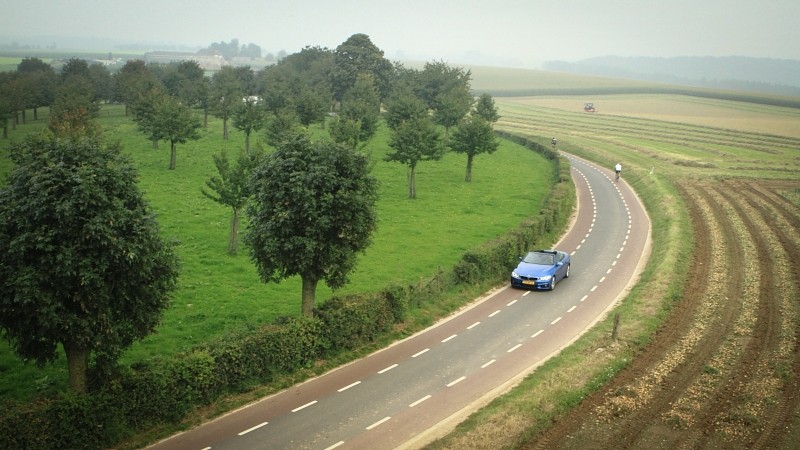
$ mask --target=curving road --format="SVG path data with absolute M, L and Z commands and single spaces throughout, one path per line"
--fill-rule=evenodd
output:
M 150 449 L 367 449 L 416 448 L 447 432 L 469 413 L 512 386 L 539 365 L 566 346 L 597 321 L 628 291 L 649 253 L 649 218 L 628 184 L 611 180 L 613 173 L 568 154 L 578 194 L 578 210 L 572 225 L 557 247 L 573 254 L 570 278 L 561 281 L 553 292 L 533 292 L 504 288 L 492 292 L 463 311 L 426 330 L 374 354 L 153 445 Z

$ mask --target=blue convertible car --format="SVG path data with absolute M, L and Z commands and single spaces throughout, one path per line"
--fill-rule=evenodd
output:
M 524 257 L 520 258 L 520 262 L 511 274 L 511 286 L 517 288 L 523 288 L 546 289 L 553 290 L 557 282 L 564 278 L 569 277 L 570 269 L 570 255 L 566 252 L 554 250 L 539 250 L 530 252 Z

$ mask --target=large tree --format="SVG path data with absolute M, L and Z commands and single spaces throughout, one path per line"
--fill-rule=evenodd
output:
M 416 198 L 416 167 L 420 161 L 440 160 L 445 152 L 439 132 L 429 118 L 425 116 L 412 118 L 399 124 L 393 131 L 389 146 L 394 149 L 386 155 L 385 160 L 397 162 L 407 165 L 408 169 L 408 194 L 411 199 Z
M 67 361 L 70 387 L 79 393 L 87 390 L 87 369 L 92 356 L 104 362 L 113 362 L 125 348 L 153 331 L 169 301 L 169 294 L 174 289 L 178 273 L 176 258 L 171 247 L 163 241 L 153 214 L 137 187 L 137 174 L 132 164 L 117 147 L 106 147 L 97 140 L 85 139 L 78 141 L 32 137 L 11 147 L 11 158 L 15 165 L 6 185 L 0 191 L 0 329 L 18 356 L 42 365 L 57 359 L 59 345 L 63 346 Z
M 367 248 L 376 225 L 377 180 L 370 174 L 370 162 L 364 154 L 326 140 L 313 143 L 306 134 L 297 134 L 266 157 L 253 173 L 253 199 L 248 210 L 250 219 L 246 240 L 261 278 L 266 282 L 277 282 L 297 274 L 302 278 L 302 314 L 312 317 L 317 283 L 322 280 L 332 289 L 343 287 L 356 263 L 357 254 Z
M 351 36 L 334 50 L 334 65 L 330 77 L 334 99 L 341 101 L 345 95 L 355 84 L 359 76 L 368 75 L 372 77 L 381 100 L 387 98 L 391 91 L 391 86 L 394 76 L 394 66 L 384 56 L 384 52 L 374 45 L 368 35 L 359 33 Z
M 125 114 L 128 115 L 128 108 L 136 102 L 141 94 L 149 91 L 155 88 L 163 88 L 160 81 L 142 60 L 129 60 L 125 64 L 114 77 L 114 99 L 125 104 Z
M 100 107 L 94 99 L 92 87 L 88 78 L 81 76 L 75 75 L 69 77 L 59 86 L 49 119 L 48 128 L 55 136 L 79 139 L 87 136 L 94 137 L 101 135 L 101 128 L 96 121 Z
M 484 118 L 475 112 L 459 124 L 448 143 L 453 152 L 467 154 L 467 161 L 465 179 L 466 182 L 472 182 L 472 169 L 475 156 L 486 153 L 491 155 L 498 147 L 499 143 L 495 137 L 494 132 L 489 122 Z
M 429 108 L 435 111 L 441 108 L 440 101 L 445 98 L 441 95 L 449 91 L 464 92 L 470 92 L 471 71 L 456 67 L 452 67 L 444 62 L 438 61 L 425 63 L 423 71 L 415 73 L 413 86 L 417 95 L 427 103 Z

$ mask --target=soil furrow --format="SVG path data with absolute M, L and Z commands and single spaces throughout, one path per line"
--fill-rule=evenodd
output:
M 800 409 L 800 254 L 800 208 L 786 195 L 800 188 L 797 182 L 724 181 L 711 184 L 687 181 L 679 190 L 686 200 L 694 227 L 696 251 L 685 293 L 651 343 L 621 373 L 524 448 L 548 449 L 585 448 L 605 449 L 630 448 L 793 448 L 785 441 L 787 430 L 798 424 L 797 414 Z M 681 407 L 682 416 L 671 415 Z
M 800 394 L 797 389 L 800 384 L 800 332 L 797 331 L 800 314 L 800 306 L 797 301 L 800 296 L 800 220 L 797 215 L 790 212 L 786 205 L 778 202 L 760 186 L 747 185 L 748 189 L 741 190 L 747 200 L 749 208 L 756 211 L 767 221 L 762 224 L 762 235 L 771 238 L 770 246 L 772 255 L 780 255 L 780 259 L 786 261 L 782 268 L 771 265 L 771 271 L 776 271 L 776 303 L 780 302 L 783 311 L 781 327 L 781 342 L 775 350 L 776 354 L 773 369 L 783 382 L 781 390 L 774 398 L 764 422 L 763 431 L 753 443 L 751 448 L 776 448 L 783 440 L 784 431 L 789 427 L 792 421 L 792 413 L 797 410 L 800 403 Z
M 707 361 L 730 332 L 739 308 L 729 302 L 720 302 L 719 307 L 712 301 L 731 297 L 740 287 L 731 282 L 726 268 L 739 266 L 736 234 L 725 220 L 725 214 L 706 203 L 707 192 L 694 188 L 682 189 L 689 202 L 694 224 L 697 248 L 685 297 L 645 351 L 609 385 L 585 401 L 583 405 L 541 437 L 533 448 L 573 448 L 570 442 L 579 442 L 583 448 L 591 435 L 592 448 L 627 448 L 653 444 L 642 440 L 663 439 L 662 434 L 673 435 L 667 440 L 675 442 L 674 432 L 660 422 L 662 414 L 705 369 Z M 660 373 L 659 366 L 670 368 L 657 379 L 653 378 L 653 373 Z M 641 380 L 649 378 L 651 385 L 643 388 Z M 609 402 L 614 403 L 617 410 L 608 406 Z M 701 324 L 698 317 L 707 317 Z M 725 264 L 726 260 L 735 262 L 731 265 Z M 649 427 L 648 436 L 642 435 Z M 606 411 L 598 416 L 597 411 Z
M 746 259 L 752 264 L 743 268 L 745 273 L 759 273 L 757 286 L 749 285 L 751 292 L 743 291 L 744 303 L 757 302 L 752 326 L 736 334 L 748 336 L 740 358 L 734 361 L 735 367 L 730 369 L 730 377 L 721 385 L 713 399 L 709 402 L 712 406 L 696 417 L 703 424 L 692 432 L 698 436 L 691 447 L 736 447 L 744 442 L 752 442 L 766 413 L 764 401 L 775 381 L 771 375 L 770 364 L 773 356 L 772 351 L 780 346 L 781 313 L 780 306 L 776 304 L 773 290 L 775 285 L 774 272 L 758 270 L 770 264 L 771 247 L 758 225 L 761 216 L 746 208 L 739 189 L 732 191 L 728 185 L 715 186 L 716 193 L 726 210 L 731 211 L 729 218 L 743 228 L 740 238 L 754 244 Z M 744 448 L 752 448 L 748 443 Z

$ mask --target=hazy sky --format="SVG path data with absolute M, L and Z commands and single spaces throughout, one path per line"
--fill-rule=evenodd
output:
M 256 43 L 266 52 L 297 52 L 307 45 L 334 48 L 355 33 L 366 33 L 390 60 L 410 59 L 534 68 L 546 60 L 572 61 L 597 56 L 749 56 L 800 60 L 800 0 L 403 0 L 85 0 L 0 0 L 0 44 L 35 36 L 66 36 L 107 38 L 128 43 L 158 43 L 204 47 L 211 43 L 237 38 L 241 44 Z

